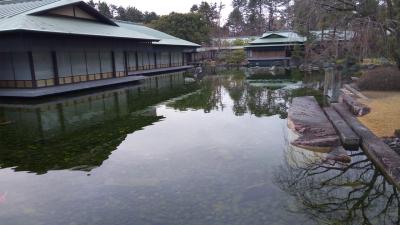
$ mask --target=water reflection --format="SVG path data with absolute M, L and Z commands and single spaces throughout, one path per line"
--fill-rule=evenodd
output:
M 319 90 L 305 86 L 301 88 L 296 87 L 292 89 L 284 86 L 276 86 L 263 82 L 256 85 L 255 81 L 247 79 L 244 75 L 240 73 L 234 76 L 212 76 L 204 78 L 201 85 L 201 90 L 169 104 L 168 106 L 182 111 L 191 110 L 197 110 L 201 109 L 208 113 L 214 110 L 223 110 L 225 106 L 222 104 L 224 95 L 220 93 L 226 91 L 233 102 L 232 110 L 236 116 L 242 116 L 248 113 L 258 117 L 279 115 L 281 119 L 287 118 L 287 110 L 291 101 L 295 97 L 309 95 L 315 96 L 321 103 L 323 99 L 322 94 Z
M 302 215 L 306 215 L 319 224 L 342 224 L 346 225 L 361 224 L 399 224 L 400 212 L 400 199 L 398 190 L 392 185 L 387 182 L 384 177 L 367 158 L 362 151 L 349 153 L 352 159 L 351 164 L 343 164 L 338 162 L 315 160 L 315 154 L 307 150 L 297 148 L 290 146 L 285 155 L 286 160 L 284 164 L 276 169 L 274 179 L 278 186 L 284 191 L 297 199 L 297 203 L 294 212 Z
M 69 225 L 73 224 L 120 225 L 132 224 L 143 225 L 214 225 L 319 224 L 312 216 L 318 212 L 309 209 L 301 204 L 303 198 L 314 204 L 327 203 L 326 195 L 332 200 L 338 199 L 343 195 L 333 195 L 336 191 L 307 191 L 314 175 L 307 176 L 305 183 L 293 184 L 302 179 L 294 168 L 308 168 L 303 164 L 294 165 L 287 163 L 274 173 L 274 169 L 281 165 L 284 151 L 286 147 L 284 129 L 288 121 L 283 119 L 286 115 L 285 108 L 293 96 L 315 94 L 319 96 L 318 91 L 306 88 L 278 88 L 250 83 L 241 75 L 205 78 L 200 84 L 183 85 L 183 77 L 153 80 L 147 84 L 73 98 L 29 105 L 11 105 L 2 108 L 2 116 L 5 121 L 13 121 L 11 125 L 0 126 L 1 137 L 0 146 L 0 164 L 2 168 L 0 172 L 0 219 L 2 225 L 49 224 Z M 347 184 L 330 182 L 321 189 L 339 184 L 338 188 L 361 188 L 365 181 L 350 180 Z M 330 216 L 319 215 L 325 221 L 346 211 L 342 210 Z M 23 170 L 43 174 L 39 175 L 15 171 Z M 386 184 L 386 194 L 390 195 L 392 190 Z M 374 211 L 376 205 L 368 206 Z M 28 121 L 35 129 L 29 128 Z M 69 169 L 81 170 L 76 172 Z
M 0 108 L 0 121 L 4 121 L 4 125 L 0 126 L 0 168 L 13 167 L 15 171 L 27 171 L 42 174 L 50 170 L 57 170 L 70 169 L 88 171 L 95 167 L 99 167 L 125 138 L 129 134 L 160 121 L 164 116 L 158 116 L 154 105 L 175 97 L 192 92 L 197 89 L 196 84 L 184 85 L 183 73 L 159 76 L 148 80 L 141 85 L 130 86 L 97 93 L 63 99 L 55 99 L 33 105 L 29 102 L 5 103 Z

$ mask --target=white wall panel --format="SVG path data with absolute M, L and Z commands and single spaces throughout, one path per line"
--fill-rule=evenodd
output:
M 10 53 L 8 53 L 0 52 L 0 80 L 14 80 L 14 74 L 12 64 L 12 58 Z
M 54 78 L 54 70 L 53 65 L 51 52 L 32 52 L 36 80 L 43 80 L 47 79 Z
M 115 63 L 116 71 L 125 71 L 125 64 L 124 53 L 122 52 L 114 52 Z
M 131 68 L 136 68 L 136 57 L 135 52 L 128 52 L 128 67 Z
M 72 74 L 75 76 L 82 75 L 86 75 L 87 73 L 86 64 L 86 60 L 85 53 L 82 51 L 78 52 L 71 52 L 70 54 L 72 69 Z
M 86 52 L 87 67 L 88 73 L 89 74 L 97 74 L 101 73 L 100 58 L 99 52 Z
M 72 70 L 71 65 L 70 56 L 68 52 L 56 52 L 57 60 L 57 65 L 59 77 L 65 77 L 72 76 Z
M 31 72 L 30 68 L 28 52 L 14 52 L 16 53 L 12 53 L 12 57 L 14 69 L 15 77 L 16 80 L 31 80 Z
M 100 53 L 101 65 L 101 69 L 102 73 L 106 73 L 113 72 L 112 63 L 112 61 L 111 52 L 102 52 Z

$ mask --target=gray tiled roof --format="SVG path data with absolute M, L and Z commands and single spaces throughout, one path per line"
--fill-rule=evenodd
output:
M 52 33 L 75 35 L 95 36 L 121 38 L 136 39 L 154 41 L 158 41 L 159 39 L 142 33 L 140 32 L 120 27 L 110 20 L 106 18 L 92 8 L 88 8 L 89 6 L 81 0 L 9 0 L 0 3 L 0 32 L 21 31 L 26 31 Z M 101 19 L 104 22 L 53 16 L 37 15 L 37 14 L 42 12 L 71 4 L 78 4 L 85 7 L 95 13 L 97 18 Z
M 146 26 L 122 21 L 115 22 L 105 17 L 81 0 L 4 0 L 0 2 L 0 32 L 25 31 L 51 33 L 73 35 L 95 36 L 119 38 L 138 39 L 142 40 L 153 41 L 155 45 L 170 45 L 192 47 L 199 47 L 199 45 L 167 34 L 147 27 Z M 98 20 L 88 20 L 65 17 L 45 15 L 50 10 L 69 5 L 76 5 L 96 18 Z
M 51 3 L 59 1 L 60 0 L 6 0 L 4 1 L 0 1 L 0 19 L 6 18 L 18 15 L 24 13 Z
M 28 31 L 52 33 L 74 35 L 97 36 L 119 38 L 137 39 L 154 40 L 158 40 L 157 38 L 135 31 L 122 28 L 117 26 L 107 25 L 93 21 L 87 20 L 75 20 L 71 23 L 71 19 L 64 17 L 38 16 L 27 15 L 20 17 L 14 17 L 4 20 L 0 20 L 0 31 L 21 30 Z
M 260 44 L 265 45 L 269 44 L 288 43 L 293 43 L 297 42 L 298 43 L 302 43 L 306 41 L 306 37 L 301 36 L 297 33 L 288 31 L 289 32 L 269 32 L 265 33 L 262 37 L 257 39 L 252 42 L 250 42 L 250 45 L 258 45 Z

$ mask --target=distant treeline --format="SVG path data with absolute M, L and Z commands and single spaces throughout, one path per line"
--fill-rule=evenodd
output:
M 112 18 L 120 20 L 129 21 L 137 23 L 145 23 L 145 24 L 149 23 L 154 20 L 156 20 L 160 18 L 161 17 L 154 12 L 146 12 L 148 11 L 143 12 L 138 9 L 134 7 L 129 6 L 125 8 L 125 7 L 113 5 L 114 4 L 108 4 L 105 2 L 100 2 L 100 1 L 96 3 L 92 0 L 89 0 L 88 4 L 97 9 L 100 13 L 109 18 Z

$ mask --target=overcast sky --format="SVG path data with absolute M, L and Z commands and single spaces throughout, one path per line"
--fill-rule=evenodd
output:
M 137 8 L 142 11 L 153 11 L 160 15 L 165 15 L 174 12 L 184 13 L 189 12 L 192 5 L 194 4 L 198 4 L 202 2 L 202 0 L 104 0 L 107 2 L 118 6 L 121 5 L 125 7 L 132 6 Z M 225 21 L 232 9 L 231 0 L 221 0 L 225 6 L 222 14 Z M 220 0 L 214 0 L 216 1 L 209 0 L 205 0 L 210 3 L 215 2 L 219 3 Z

